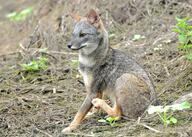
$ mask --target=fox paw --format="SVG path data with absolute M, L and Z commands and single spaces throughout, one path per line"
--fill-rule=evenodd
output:
M 65 134 L 65 133 L 69 133 L 73 131 L 75 129 L 72 127 L 67 127 L 65 128 L 61 131 L 61 132 Z
M 94 106 L 94 107 L 98 108 L 102 105 L 104 100 L 98 98 L 94 98 L 92 101 L 92 103 Z

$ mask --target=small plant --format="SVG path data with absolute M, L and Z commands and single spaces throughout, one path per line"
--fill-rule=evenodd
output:
M 163 123 L 166 128 L 169 125 L 175 124 L 177 123 L 177 119 L 173 116 L 173 112 L 178 110 L 182 110 L 191 108 L 191 104 L 189 102 L 185 101 L 186 102 L 183 102 L 179 104 L 170 105 L 164 106 L 150 106 L 147 111 L 148 111 L 148 115 L 149 114 L 157 113 L 160 119 Z
M 187 22 L 189 18 L 189 16 L 186 17 L 182 19 L 180 18 L 176 18 L 177 23 L 175 27 L 174 26 L 173 31 L 177 33 L 178 35 L 179 46 L 177 47 L 180 49 L 183 51 L 184 51 L 185 56 L 188 60 L 192 61 L 192 26 L 188 24 L 187 23 Z
M 79 62 L 79 60 L 71 60 L 71 64 L 76 67 L 78 66 Z
M 7 14 L 6 17 L 7 18 L 11 21 L 18 21 L 25 20 L 26 17 L 30 14 L 31 14 L 32 10 L 32 7 L 27 7 L 29 8 L 26 8 L 19 12 L 15 12 L 17 11 Z
M 37 60 L 34 60 L 27 64 L 21 64 L 22 70 L 28 72 L 34 72 L 42 70 L 45 70 L 47 67 L 47 59 L 43 57 L 41 57 Z
M 144 39 L 146 37 L 138 34 L 136 34 L 134 35 L 132 40 L 135 41 L 139 40 L 140 39 Z
M 99 119 L 98 122 L 106 123 L 110 125 L 110 126 L 114 126 L 116 121 L 120 118 L 117 117 L 108 117 L 104 119 Z

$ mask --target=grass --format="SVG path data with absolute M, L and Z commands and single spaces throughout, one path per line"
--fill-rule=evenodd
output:
M 179 104 L 170 105 L 164 106 L 150 106 L 148 109 L 148 114 L 152 114 L 155 113 L 157 114 L 164 125 L 164 127 L 167 127 L 169 125 L 173 125 L 177 123 L 179 121 L 173 116 L 173 112 L 178 111 L 179 111 L 191 108 L 191 104 L 189 102 L 185 101 Z
M 178 48 L 182 51 L 183 51 L 186 58 L 187 59 L 191 61 L 192 61 L 192 25 L 190 25 L 188 24 L 189 16 L 188 16 L 184 18 L 176 18 L 177 23 L 173 29 L 173 31 L 177 33 L 178 35 L 178 45 L 179 43 Z
M 22 70 L 26 72 L 34 72 L 47 69 L 48 65 L 47 67 L 47 59 L 43 57 L 41 57 L 37 60 L 33 60 L 29 63 L 25 64 L 21 64 Z
M 15 11 L 10 13 L 6 15 L 6 19 L 7 18 L 11 21 L 20 21 L 25 20 L 27 16 L 28 16 L 32 13 L 33 9 L 32 7 L 27 7 L 29 8 L 26 8 L 20 11 L 21 12 L 17 12 Z
M 99 119 L 98 122 L 105 123 L 109 124 L 111 126 L 115 126 L 116 121 L 120 118 L 117 117 L 108 117 L 104 119 Z

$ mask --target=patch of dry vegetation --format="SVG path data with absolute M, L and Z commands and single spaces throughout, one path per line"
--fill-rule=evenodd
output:
M 24 1 L 16 1 L 12 2 L 0 1 L 4 5 L 15 5 L 8 10 L 3 6 L 0 14 L 6 14 L 18 8 L 23 8 L 23 6 L 33 6 L 35 11 L 25 21 L 17 22 L 10 22 L 4 18 L 0 18 L 0 33 L 2 37 L 0 39 L 1 50 L 0 63 L 0 136 L 59 136 L 61 129 L 69 124 L 82 101 L 86 93 L 82 82 L 82 78 L 78 76 L 77 69 L 71 60 L 77 60 L 77 53 L 70 52 L 66 47 L 67 42 L 70 38 L 73 21 L 67 14 L 74 12 L 84 15 L 91 8 L 96 8 L 101 13 L 101 17 L 104 21 L 110 36 L 110 42 L 112 47 L 121 49 L 141 63 L 150 74 L 155 84 L 158 96 L 162 105 L 171 103 L 182 95 L 192 92 L 192 63 L 186 60 L 176 47 L 177 45 L 177 39 L 176 34 L 172 32 L 172 28 L 175 24 L 175 16 L 183 17 L 192 12 L 192 2 L 189 0 L 184 1 L 178 0 L 121 0 L 117 2 L 115 0 L 107 1 L 103 0 L 99 1 L 93 0 L 76 0 L 72 1 L 68 0 L 54 0 Z M 190 136 L 192 133 L 191 110 L 177 115 L 182 122 L 175 126 L 164 129 L 156 116 L 152 117 L 146 116 L 140 120 L 140 124 L 135 120 L 124 120 L 117 122 L 117 126 L 113 127 L 97 122 L 104 114 L 97 114 L 92 118 L 84 120 L 81 127 L 71 136 L 104 136 L 154 136 Z M 23 73 L 20 64 L 28 63 L 32 60 L 42 56 L 48 59 L 48 68 L 39 71 L 35 73 Z M 142 39 L 133 40 L 135 33 L 146 37 Z M 148 129 L 146 125 L 162 132 L 160 134 Z

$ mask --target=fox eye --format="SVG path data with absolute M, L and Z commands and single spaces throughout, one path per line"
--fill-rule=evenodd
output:
M 83 37 L 87 35 L 86 33 L 82 33 L 82 31 L 79 35 L 79 37 Z

